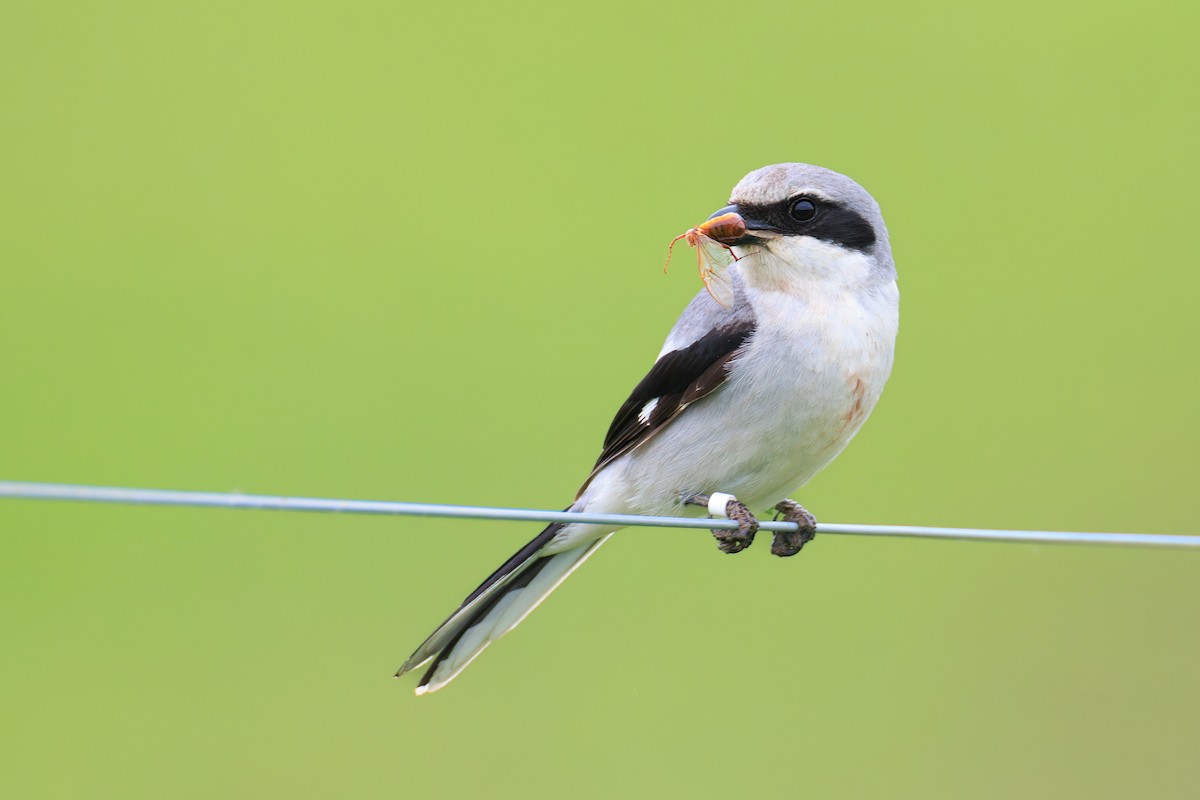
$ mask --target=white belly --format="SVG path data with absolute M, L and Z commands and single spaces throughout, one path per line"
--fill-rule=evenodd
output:
M 757 512 L 771 507 L 814 476 L 848 444 L 877 402 L 891 369 L 898 318 L 898 293 L 893 282 L 881 292 L 865 295 L 841 290 L 811 294 L 802 302 L 790 294 L 751 291 L 759 328 L 737 361 L 726 384 L 691 407 L 657 436 L 612 464 L 589 490 L 588 507 L 652 514 L 697 513 L 682 506 L 682 500 L 696 494 L 729 491 Z

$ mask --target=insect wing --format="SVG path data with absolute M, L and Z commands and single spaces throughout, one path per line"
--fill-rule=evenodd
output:
M 730 268 L 737 260 L 731 249 L 708 236 L 701 234 L 696 244 L 699 274 L 711 297 L 720 305 L 727 308 L 732 306 L 734 297 L 734 288 Z

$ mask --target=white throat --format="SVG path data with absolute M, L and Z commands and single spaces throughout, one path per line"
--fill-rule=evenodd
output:
M 885 269 L 864 253 L 805 236 L 786 236 L 766 240 L 764 244 L 737 248 L 736 253 L 741 257 L 738 266 L 743 279 L 749 287 L 761 291 L 782 291 L 804 295 L 816 291 L 867 291 L 895 283 L 894 271 Z

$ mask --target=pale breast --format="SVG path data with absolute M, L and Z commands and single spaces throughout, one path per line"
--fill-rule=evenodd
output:
M 660 512 L 681 495 L 727 490 L 754 508 L 769 507 L 811 478 L 849 443 L 879 398 L 891 368 L 897 325 L 897 294 L 893 282 L 891 291 L 859 297 L 844 291 L 811 294 L 801 303 L 794 294 L 768 293 L 753 299 L 759 327 L 736 362 L 727 385 L 698 403 L 619 466 L 625 498 L 638 510 Z
M 799 314 L 794 299 L 773 310 L 769 299 L 760 309 L 761 332 L 747 353 L 743 385 L 759 420 L 752 426 L 763 433 L 760 443 L 764 468 L 745 490 L 772 501 L 806 482 L 843 450 L 864 422 L 878 400 L 891 370 L 897 317 L 883 302 L 876 308 L 866 308 L 855 297 L 849 295 L 814 298 Z

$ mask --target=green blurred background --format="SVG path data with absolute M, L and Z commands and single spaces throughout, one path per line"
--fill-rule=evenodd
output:
M 896 370 L 881 405 L 855 445 L 798 496 L 825 521 L 1200 533 L 1196 480 L 1200 264 L 1196 14 L 1188 4 L 777 4 L 163 3 L 8 3 L 0 14 L 0 478 L 561 508 L 589 468 L 609 420 L 699 282 L 685 259 L 663 277 L 666 242 L 720 206 L 744 172 L 780 160 L 816 162 L 853 175 L 879 198 L 891 229 L 904 299 Z M 720 556 L 706 533 L 648 530 L 623 533 L 527 622 L 443 693 L 419 701 L 391 672 L 464 595 L 537 528 L 523 525 L 0 501 L 0 794 L 9 797 L 456 797 L 1193 797 L 1198 779 L 1200 553 L 825 537 L 798 559 Z

